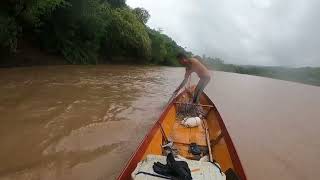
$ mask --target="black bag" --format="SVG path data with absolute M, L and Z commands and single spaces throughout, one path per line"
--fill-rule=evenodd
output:
M 153 168 L 154 171 L 159 174 L 166 176 L 172 177 L 172 179 L 183 180 L 192 180 L 191 172 L 189 168 L 187 163 L 183 161 L 176 161 L 172 153 L 169 153 L 167 156 L 167 164 L 165 165 L 159 162 L 154 163 Z

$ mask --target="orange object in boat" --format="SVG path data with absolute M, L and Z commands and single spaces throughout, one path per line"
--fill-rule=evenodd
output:
M 118 178 L 120 180 L 124 180 L 131 179 L 131 174 L 134 170 L 139 162 L 146 158 L 146 156 L 150 154 L 157 155 L 163 155 L 164 151 L 162 147 L 163 143 L 168 139 L 172 142 L 177 150 L 179 155 L 188 159 L 194 159 L 193 155 L 189 150 L 190 144 L 195 143 L 200 147 L 207 147 L 212 158 L 221 166 L 221 170 L 225 172 L 229 169 L 233 170 L 241 180 L 246 180 L 246 177 L 240 161 L 234 146 L 223 121 L 217 109 L 214 104 L 204 92 L 200 98 L 200 104 L 207 115 L 203 118 L 204 126 L 199 126 L 191 128 L 187 128 L 180 123 L 177 113 L 180 104 L 187 104 L 191 96 L 192 93 L 184 91 L 169 104 L 167 106 L 158 120 L 145 137 L 137 149 L 133 154 L 122 171 Z

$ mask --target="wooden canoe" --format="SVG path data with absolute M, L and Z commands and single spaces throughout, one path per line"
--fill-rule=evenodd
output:
M 179 154 L 184 157 L 190 159 L 190 152 L 188 152 L 189 145 L 192 143 L 196 143 L 201 146 L 206 146 L 210 144 L 211 157 L 221 166 L 221 170 L 224 172 L 231 168 L 236 173 L 239 179 L 246 180 L 246 177 L 239 158 L 229 134 L 223 121 L 215 105 L 204 92 L 200 98 L 200 103 L 206 111 L 207 115 L 205 121 L 206 126 L 200 126 L 192 128 L 185 128 L 177 119 L 177 107 L 181 102 L 185 102 L 186 97 L 190 98 L 191 92 L 183 91 L 169 104 L 167 106 L 156 123 L 155 123 L 131 157 L 122 171 L 118 178 L 120 180 L 124 180 L 131 179 L 131 174 L 134 170 L 139 162 L 145 158 L 149 154 L 162 155 L 163 150 L 161 146 L 167 136 L 178 150 Z M 209 138 L 211 142 L 207 142 Z

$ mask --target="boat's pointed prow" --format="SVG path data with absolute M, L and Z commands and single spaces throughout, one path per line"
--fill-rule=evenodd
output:
M 223 121 L 214 103 L 209 99 L 207 95 L 203 93 L 200 99 L 200 104 L 197 105 L 189 103 L 191 93 L 184 91 L 175 98 L 172 102 L 168 104 L 158 120 L 145 137 L 124 168 L 118 179 L 137 179 L 148 176 L 158 175 L 151 166 L 157 161 L 162 162 L 168 153 L 168 149 L 189 165 L 191 174 L 194 179 L 202 179 L 206 177 L 213 179 L 220 176 L 218 172 L 215 176 L 211 171 L 205 169 L 217 169 L 221 170 L 221 176 L 229 180 L 237 179 L 246 180 L 245 174 L 238 156 L 229 134 Z M 137 173 L 137 171 L 145 171 L 145 173 Z M 167 143 L 171 143 L 169 146 Z

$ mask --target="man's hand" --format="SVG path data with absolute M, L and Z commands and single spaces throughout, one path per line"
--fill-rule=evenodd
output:
M 188 69 L 186 69 L 185 77 L 183 81 L 182 82 L 174 92 L 175 94 L 179 92 L 181 88 L 183 88 L 185 84 L 186 84 L 191 73 L 192 72 Z

